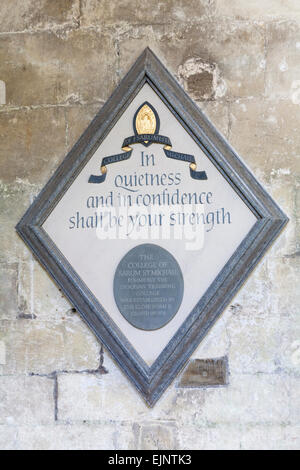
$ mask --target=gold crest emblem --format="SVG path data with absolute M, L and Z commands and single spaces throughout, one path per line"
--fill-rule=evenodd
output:
M 139 111 L 136 117 L 135 124 L 136 130 L 138 134 L 154 134 L 157 126 L 155 114 L 148 104 L 144 104 Z

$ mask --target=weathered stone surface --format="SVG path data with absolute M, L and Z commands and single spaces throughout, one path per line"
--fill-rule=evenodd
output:
M 132 429 L 132 425 L 124 423 L 112 423 L 111 422 L 98 424 L 76 424 L 70 425 L 58 424 L 50 426 L 20 427 L 19 435 L 17 441 L 19 449 L 42 450 L 111 450 L 126 450 L 135 449 L 135 437 Z
M 299 310 L 297 304 L 300 300 L 300 293 L 296 286 L 299 278 L 300 270 L 300 258 L 299 254 L 294 256 L 288 256 L 284 258 L 273 258 L 269 260 L 270 272 L 270 277 L 272 284 L 272 293 L 273 307 L 274 311 L 283 314 L 289 314 L 295 316 L 299 314 Z
M 268 316 L 273 314 L 273 310 L 271 294 L 271 288 L 272 286 L 269 275 L 267 259 L 265 257 L 259 264 L 251 275 L 246 281 L 237 294 L 228 308 L 228 315 L 225 311 L 225 313 L 229 323 L 232 316 L 245 316 L 248 318 L 250 311 L 252 316 L 259 318 Z
M 0 260 L 4 268 L 4 262 L 13 263 L 30 259 L 31 256 L 27 248 L 15 231 L 15 226 L 27 209 L 32 201 L 37 189 L 33 186 L 19 182 L 14 185 L 8 185 L 0 183 L 0 222 L 1 226 L 0 235 Z
M 271 175 L 278 173 L 282 178 L 286 175 L 294 175 L 299 167 L 299 145 L 300 139 L 298 130 L 300 122 L 299 110 L 299 106 L 284 100 L 276 102 L 263 102 L 260 100 L 252 100 L 250 101 L 238 101 L 231 105 L 231 128 L 229 138 L 230 142 L 248 165 L 258 176 L 262 174 L 263 178 L 269 179 Z
M 72 306 L 70 304 L 56 284 L 45 271 L 36 260 L 33 259 L 26 263 L 19 264 L 18 289 L 19 314 L 31 315 L 35 316 L 39 320 L 51 321 L 50 320 L 60 321 L 70 316 Z
M 17 278 L 18 272 L 16 263 L 12 263 L 14 264 L 4 265 L 0 264 L 0 311 L 1 319 L 9 319 L 16 315 L 17 310 L 18 312 L 17 289 Z
M 143 450 L 170 450 L 177 449 L 177 441 L 176 436 L 177 430 L 173 423 L 163 423 L 159 424 L 155 423 L 145 423 L 140 426 L 139 433 L 140 434 L 139 441 L 140 443 L 139 448 Z
M 94 104 L 96 105 L 75 106 L 66 108 L 65 112 L 67 128 L 66 135 L 66 142 L 68 151 L 72 148 L 91 122 L 101 108 L 101 104 Z
M 233 314 L 231 319 L 228 323 L 227 330 L 230 339 L 229 360 L 231 373 L 273 373 L 279 366 L 279 350 L 281 338 L 280 329 L 280 318 L 274 314 L 266 317 L 259 317 L 249 310 L 240 314 Z
M 228 352 L 229 348 L 229 340 L 226 328 L 227 322 L 231 315 L 231 311 L 225 311 L 221 317 L 219 317 L 213 327 L 208 333 L 198 347 L 191 357 L 192 359 L 197 358 L 202 358 L 200 359 L 219 357 L 226 356 Z
M 212 2 L 205 0 L 192 0 L 189 2 L 179 2 L 175 0 L 164 0 L 163 2 L 140 0 L 134 3 L 128 0 L 117 3 L 106 0 L 100 2 L 96 0 L 83 0 L 81 8 L 82 14 L 82 26 L 97 26 L 100 24 L 118 25 L 123 24 L 168 24 L 174 21 L 190 22 L 208 18 L 213 10 Z
M 57 108 L 45 108 L 47 109 L 26 110 L 22 110 L 5 113 L 0 113 L 0 137 L 1 141 L 0 158 L 0 169 L 1 179 L 3 183 L 11 183 L 21 179 L 40 185 L 44 185 L 65 155 L 65 127 L 66 129 L 65 117 L 63 109 Z
M 221 134 L 227 138 L 228 138 L 229 118 L 229 114 L 228 103 L 225 101 L 217 100 L 215 101 L 198 101 L 197 105 L 198 104 L 201 109 L 208 118 L 211 121 Z
M 292 450 L 297 448 L 299 437 L 299 427 L 287 425 L 273 425 L 269 426 L 263 425 L 250 425 L 241 427 L 240 439 L 241 437 L 241 449 L 258 450 Z
M 213 426 L 193 427 L 182 427 L 180 434 L 181 441 L 180 448 L 188 450 L 192 449 L 199 450 L 269 450 L 292 449 L 296 449 L 298 439 L 297 434 L 300 429 L 292 426 L 284 425 L 252 424 L 242 425 L 218 424 Z M 191 440 L 191 435 L 194 436 Z
M 217 424 L 219 425 L 202 426 L 196 427 L 192 425 L 180 427 L 180 448 L 183 450 L 236 450 L 240 449 L 240 442 L 241 436 L 239 428 L 235 425 L 233 426 L 225 424 Z
M 103 414 L 105 414 L 104 405 L 105 389 L 103 381 L 103 376 L 87 374 L 63 374 L 58 377 L 58 419 L 64 421 L 68 420 L 77 421 L 95 421 L 103 419 Z M 108 409 L 106 413 L 110 413 Z
M 259 374 L 255 375 L 239 374 L 236 373 L 230 377 L 230 387 L 211 388 L 205 389 L 205 402 L 203 408 L 201 417 L 195 419 L 195 423 L 201 424 L 210 423 L 225 423 L 229 424 L 238 423 L 272 423 L 276 424 L 289 422 L 289 400 L 290 384 L 286 377 L 274 374 Z M 245 402 L 245 390 L 247 390 L 248 399 Z
M 99 351 L 100 347 L 92 334 L 82 322 L 67 321 L 57 324 L 50 322 L 41 322 L 37 320 L 24 319 L 12 322 L 6 321 L 0 322 L 1 339 L 5 340 L 6 350 L 6 364 L 1 366 L 3 374 L 22 374 L 26 373 L 45 374 L 51 374 L 53 371 L 60 370 L 78 371 L 88 369 L 96 369 L 99 364 Z
M 9 2 L 1 2 L 0 9 L 0 32 L 11 32 L 27 30 L 44 29 L 60 26 L 76 26 L 78 21 L 79 9 L 79 0 L 61 0 L 57 2 L 50 0 L 39 0 L 39 2 L 32 0 L 13 0 Z
M 237 20 L 267 20 L 275 19 L 300 17 L 300 11 L 299 2 L 296 0 L 287 0 L 283 1 L 279 0 L 266 0 L 263 2 L 256 0 L 249 1 L 233 0 L 229 2 L 225 0 L 215 0 L 216 9 L 215 12 L 216 16 L 221 15 L 236 19 Z
M 75 30 L 62 35 L 57 35 L 51 32 L 47 33 L 7 35 L 2 35 L 0 39 L 0 62 L 2 66 L 1 79 L 6 82 L 7 104 L 15 106 L 45 104 L 56 104 L 64 102 L 92 101 L 107 99 L 115 84 L 115 77 L 116 61 L 112 39 L 109 35 L 92 31 L 83 31 Z
M 123 376 L 119 373 L 121 377 L 116 381 L 117 373 L 112 374 L 109 368 L 109 375 L 74 374 L 60 375 L 58 381 L 59 387 L 58 414 L 60 420 L 89 421 L 105 420 L 129 420 L 147 411 L 147 407 L 138 394 Z M 122 400 L 119 399 L 122 395 Z
M 0 424 L 7 424 L 11 425 L 24 424 L 28 425 L 39 424 L 46 424 L 54 422 L 54 415 L 53 380 L 45 377 L 33 377 L 15 376 L 2 376 L 0 382 Z
M 195 99 L 228 97 L 260 96 L 264 91 L 264 31 L 260 25 L 239 24 L 239 28 L 230 22 L 221 22 L 217 24 L 209 22 L 205 22 L 194 25 L 185 26 L 176 24 L 166 28 L 162 26 L 140 27 L 132 28 L 123 33 L 120 45 L 120 70 L 122 75 L 126 72 L 136 57 L 147 45 L 151 48 L 180 80 Z M 235 47 L 238 42 L 239 47 Z
M 18 449 L 18 442 L 17 437 L 18 439 L 19 428 L 14 426 L 2 425 L 0 425 L 0 449 L 3 450 L 14 450 Z
M 266 92 L 269 97 L 276 98 L 284 98 L 288 99 L 294 104 L 299 106 L 300 102 L 300 89 L 299 70 L 298 65 L 300 57 L 300 24 L 293 21 L 287 21 L 285 22 L 271 23 L 267 28 L 267 36 L 268 46 L 266 72 Z M 299 19 L 300 21 L 300 12 Z

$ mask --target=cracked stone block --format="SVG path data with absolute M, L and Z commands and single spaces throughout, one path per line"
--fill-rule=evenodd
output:
M 0 382 L 0 430 L 2 425 L 13 425 L 24 424 L 29 425 L 54 423 L 54 413 L 53 380 L 46 377 L 35 377 L 15 376 L 11 375 L 9 376 L 2 376 Z
M 41 185 L 45 184 L 65 155 L 65 128 L 66 126 L 64 112 L 61 108 L 43 108 L 45 109 L 26 110 L 22 110 L 0 113 L 0 137 L 1 141 L 0 158 L 0 169 L 1 179 L 3 183 L 12 183 L 21 180 L 31 183 Z
M 39 105 L 53 105 L 61 103 L 67 103 L 106 100 L 115 87 L 116 56 L 112 37 L 104 33 L 100 35 L 93 31 L 71 30 L 63 34 L 47 33 L 2 35 L 0 41 L 0 62 L 2 66 L 1 80 L 6 81 L 7 105 L 14 106 Z
M 79 0 L 61 0 L 58 2 L 51 0 L 40 0 L 37 2 L 34 0 L 13 0 L 9 2 L 2 2 L 0 8 L 0 32 L 11 32 L 27 30 L 48 29 L 57 26 L 76 26 L 78 20 L 79 10 Z
M 97 341 L 85 325 L 81 322 L 68 321 L 58 324 L 50 322 L 42 322 L 37 320 L 23 319 L 12 322 L 4 321 L 0 321 L 0 338 L 6 343 L 6 364 L 2 366 L 2 374 L 26 374 L 30 373 L 41 374 L 50 374 L 54 371 L 59 370 L 64 370 L 77 371 L 89 369 L 96 369 L 99 365 L 99 351 L 100 347 Z

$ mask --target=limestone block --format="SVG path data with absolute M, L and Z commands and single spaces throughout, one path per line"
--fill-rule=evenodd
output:
M 289 398 L 290 384 L 286 377 L 275 374 L 260 374 L 254 375 L 240 374 L 230 375 L 230 386 L 205 390 L 205 401 L 201 417 L 195 420 L 195 424 L 214 423 L 251 423 L 266 422 L 276 424 L 288 422 L 289 418 Z
M 134 446 L 135 438 L 130 424 L 122 423 L 112 423 L 111 422 L 98 424 L 59 424 L 47 426 L 42 426 L 20 427 L 18 444 L 20 449 L 39 450 L 110 450 L 128 450 L 137 448 Z
M 198 427 L 192 425 L 188 426 L 183 425 L 180 429 L 180 448 L 183 450 L 236 450 L 240 449 L 240 441 L 241 437 L 239 427 L 228 424 L 217 424 L 208 426 Z
M 45 377 L 10 376 L 2 376 L 0 382 L 0 424 L 7 424 L 12 425 L 21 424 L 32 425 L 54 423 L 54 415 L 53 380 Z
M 96 369 L 99 364 L 99 345 L 93 335 L 82 322 L 66 321 L 61 323 L 43 322 L 36 320 L 29 320 L 25 319 L 13 322 L 1 321 L 0 326 L 0 335 L 6 346 L 6 363 L 2 367 L 2 373 L 19 374 L 25 373 L 46 374 L 50 374 L 54 371 L 59 370 L 75 370 Z
M 112 37 L 104 32 L 100 34 L 93 31 L 71 30 L 68 33 L 58 35 L 53 32 L 29 34 L 2 35 L 0 43 L 0 60 L 2 67 L 1 80 L 5 80 L 7 95 L 7 104 L 13 106 L 51 104 L 80 102 L 100 100 L 106 100 L 115 87 L 115 81 L 116 59 Z
M 265 0 L 262 2 L 259 0 L 251 0 L 251 2 L 244 0 L 233 0 L 229 2 L 226 0 L 215 0 L 215 16 L 225 16 L 237 20 L 260 20 L 268 21 L 274 19 L 289 18 L 293 19 L 296 18 L 300 19 L 300 11 L 299 2 L 296 0 L 285 0 L 284 2 L 280 0 Z
M 75 26 L 78 20 L 79 8 L 78 0 L 61 0 L 57 2 L 50 0 L 41 0 L 37 2 L 33 0 L 13 0 L 9 2 L 1 2 L 0 13 L 0 32 L 11 32 L 27 30 L 45 29 L 57 26 Z
M 300 359 L 300 324 L 299 313 L 293 316 L 289 315 L 281 315 L 280 318 L 279 329 L 278 333 L 280 340 L 278 347 L 278 364 L 284 373 L 297 377 L 299 375 Z M 296 385 L 296 391 L 297 389 L 297 383 Z
M 157 25 L 128 28 L 122 35 L 120 45 L 120 72 L 122 76 L 147 45 L 156 53 L 163 63 L 168 64 L 168 68 L 178 79 L 194 99 L 220 98 L 224 97 L 229 98 L 249 96 L 260 96 L 264 91 L 264 32 L 262 26 L 243 23 L 237 25 L 230 22 L 202 22 L 198 24 L 188 25 L 174 24 L 167 28 Z
M 15 111 L 7 113 L 0 113 L 0 137 L 1 141 L 0 156 L 0 169 L 1 179 L 3 183 L 11 183 L 21 179 L 33 184 L 44 185 L 65 155 L 65 118 L 63 110 L 59 108 L 45 108 L 47 109 L 23 110 Z
M 299 433 L 297 439 L 292 442 L 288 436 L 292 427 L 288 425 L 275 425 L 261 424 L 259 425 L 246 425 L 241 427 L 241 449 L 252 450 L 289 450 L 293 449 L 299 440 Z
M 100 24 L 155 24 L 170 23 L 173 21 L 180 21 L 185 22 L 198 21 L 202 19 L 207 19 L 213 10 L 212 2 L 205 0 L 193 0 L 189 2 L 179 2 L 175 0 L 164 0 L 163 2 L 140 0 L 134 3 L 129 0 L 122 1 L 121 3 L 117 3 L 106 0 L 100 2 L 96 0 L 83 0 L 81 8 L 82 14 L 82 24 L 84 27 L 89 26 L 97 26 Z
M 163 422 L 163 423 L 144 423 L 140 425 L 139 434 L 140 432 L 139 443 L 140 441 L 139 448 L 142 450 L 172 450 L 178 448 L 176 436 L 177 432 L 176 426 L 172 423 Z
M 96 115 L 100 109 L 102 104 L 98 103 L 94 105 L 77 106 L 69 107 L 65 110 L 67 129 L 66 136 L 67 146 L 67 150 L 70 150 L 77 141 Z
M 20 313 L 32 315 L 40 320 L 50 321 L 53 320 L 60 321 L 70 315 L 72 306 L 54 281 L 40 264 L 34 258 L 28 263 L 19 264 L 19 307 Z
M 284 21 L 267 24 L 267 51 L 266 74 L 266 93 L 268 97 L 275 98 L 282 98 L 289 99 L 292 104 L 297 105 L 299 110 L 300 98 L 300 82 L 299 71 L 300 49 L 300 28 L 299 24 L 300 18 L 300 8 L 298 2 L 298 17 L 297 23 L 292 16 L 293 9 L 291 12 L 291 17 L 292 21 Z
M 298 307 L 300 299 L 300 293 L 298 288 L 298 284 L 300 268 L 300 258 L 297 254 L 294 256 L 279 258 L 270 258 L 269 265 L 270 278 L 272 283 L 272 290 L 271 292 L 274 311 L 296 318 L 299 313 L 299 309 Z
M 0 315 L 1 319 L 10 319 L 16 317 L 18 308 L 17 293 L 17 278 L 18 272 L 16 262 L 8 265 L 0 263 Z
M 228 104 L 224 101 L 201 101 L 198 103 L 200 108 L 221 134 L 226 138 L 228 137 L 228 128 L 229 124 L 228 113 Z
M 2 425 L 4 424 L 0 425 L 0 449 L 3 450 L 17 450 L 18 448 L 18 439 L 17 441 L 19 431 L 17 427 L 16 426 Z
M 103 376 L 88 374 L 63 374 L 58 376 L 58 420 L 87 421 L 96 421 L 102 419 L 103 421 L 103 411 L 105 391 L 103 380 Z M 108 415 L 110 410 L 107 410 Z
M 231 144 L 241 156 L 245 162 L 255 174 L 259 177 L 259 172 L 263 174 L 262 184 L 264 180 L 269 180 L 271 175 L 279 174 L 281 178 L 288 176 L 294 176 L 299 166 L 299 147 L 300 139 L 298 131 L 300 122 L 299 106 L 289 101 L 282 100 L 277 102 L 269 101 L 264 102 L 260 100 L 253 100 L 249 101 L 238 101 L 231 105 L 231 128 L 229 140 Z
M 37 192 L 37 189 L 33 186 L 17 182 L 19 183 L 8 185 L 0 183 L 0 222 L 1 226 L 0 235 L 0 259 L 1 263 L 14 263 L 28 261 L 31 256 L 29 251 L 22 240 L 17 234 L 15 230 L 15 226 L 26 211 L 32 201 L 34 196 Z
M 272 286 L 269 274 L 268 265 L 269 254 L 266 254 L 265 256 L 256 267 L 249 277 L 242 286 L 232 301 L 230 306 L 228 307 L 233 316 L 235 315 L 248 317 L 251 311 L 251 317 L 257 317 L 259 318 L 274 314 L 272 302 L 271 291 Z
M 230 340 L 229 358 L 230 370 L 232 374 L 243 373 L 247 374 L 252 373 L 271 373 L 275 371 L 279 364 L 280 328 L 280 320 L 278 316 L 273 315 L 259 318 L 249 310 L 247 314 L 239 315 L 233 315 L 228 323 L 227 330 Z

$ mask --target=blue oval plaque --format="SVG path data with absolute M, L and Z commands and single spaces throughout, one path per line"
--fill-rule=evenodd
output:
M 162 327 L 168 323 L 176 314 L 181 304 L 183 295 L 184 287 L 183 276 L 179 265 L 173 256 L 166 250 L 155 244 L 141 244 L 129 251 L 121 260 L 116 270 L 114 280 L 114 295 L 116 303 L 120 312 L 129 323 L 137 328 L 145 330 L 154 330 Z

